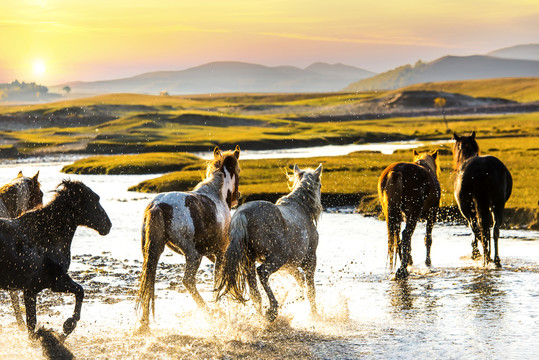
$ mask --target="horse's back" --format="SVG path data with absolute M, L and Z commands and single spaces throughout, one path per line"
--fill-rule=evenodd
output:
M 279 257 L 289 256 L 293 249 L 291 247 L 290 229 L 287 225 L 282 213 L 278 206 L 268 201 L 259 200 L 261 201 L 251 201 L 239 207 L 232 217 L 231 223 L 230 233 L 234 231 L 234 226 L 239 223 L 235 218 L 242 217 L 246 218 L 246 232 L 248 239 L 249 245 L 258 257 L 266 258 L 271 255 L 275 256 L 277 253 Z
M 187 242 L 192 242 L 200 254 L 205 255 L 212 254 L 218 251 L 222 251 L 225 246 L 223 233 L 230 218 L 230 214 L 222 208 L 207 196 L 194 193 L 182 192 L 170 192 L 157 195 L 147 207 L 160 207 L 165 213 L 165 217 L 167 225 L 166 231 L 170 240 L 174 246 L 178 247 L 183 251 L 186 246 L 190 246 Z
M 510 197 L 512 190 L 512 177 L 506 166 L 497 158 L 493 156 L 476 156 L 466 161 L 459 173 L 455 190 L 458 197 L 462 199 L 470 194 L 474 197 L 480 197 L 487 198 L 495 205 L 503 205 Z
M 387 201 L 396 201 L 400 202 L 409 199 L 414 201 L 421 199 L 427 202 L 426 207 L 438 206 L 441 193 L 439 183 L 435 176 L 431 174 L 422 166 L 412 163 L 406 163 L 395 163 L 387 167 L 382 173 L 379 179 L 378 189 L 381 201 L 385 194 Z M 390 193 L 399 194 L 401 198 L 397 199 L 391 199 Z M 399 189 L 390 189 L 398 185 Z

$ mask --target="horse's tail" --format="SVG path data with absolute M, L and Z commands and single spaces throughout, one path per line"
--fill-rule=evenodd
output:
M 142 315 L 141 322 L 143 326 L 149 325 L 149 317 L 150 311 L 155 314 L 155 285 L 156 271 L 160 255 L 163 251 L 166 243 L 166 221 L 164 212 L 161 206 L 168 206 L 165 204 L 150 204 L 146 209 L 144 216 L 142 231 L 142 238 L 141 242 L 142 246 L 143 260 L 142 270 L 140 278 L 140 286 L 136 303 L 136 310 L 142 305 Z
M 221 273 L 216 284 L 217 300 L 228 293 L 235 299 L 241 302 L 247 301 L 244 296 L 248 271 L 253 264 L 253 261 L 249 255 L 248 244 L 248 221 L 245 215 L 239 211 L 232 217 L 229 229 L 229 245 L 224 256 L 221 268 Z
M 388 173 L 386 182 L 382 194 L 382 205 L 387 224 L 388 232 L 388 250 L 389 264 L 391 272 L 395 268 L 400 245 L 399 237 L 401 217 L 401 212 L 403 197 L 403 184 L 402 173 L 392 171 Z

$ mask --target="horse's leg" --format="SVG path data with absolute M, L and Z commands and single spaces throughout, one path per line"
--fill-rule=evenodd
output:
M 262 299 L 258 287 L 256 275 L 256 269 L 254 261 L 249 268 L 247 272 L 247 280 L 248 282 L 250 295 L 256 309 L 259 314 L 263 315 L 262 310 Z
M 196 251 L 192 251 L 185 255 L 186 259 L 186 264 L 185 271 L 182 283 L 189 292 L 199 307 L 204 310 L 207 310 L 207 305 L 198 291 L 196 287 L 196 275 L 202 260 L 202 256 Z
M 437 210 L 437 208 L 431 208 L 428 214 L 427 222 L 426 227 L 425 243 L 426 249 L 426 258 L 425 262 L 426 266 L 431 266 L 431 257 L 430 257 L 432 241 L 432 232 L 434 224 L 436 220 Z
M 503 206 L 502 206 L 500 211 L 500 207 L 496 207 L 493 209 L 494 215 L 493 237 L 494 247 L 494 260 L 496 267 L 501 268 L 501 264 L 499 256 L 498 248 L 498 244 L 500 228 L 501 224 L 503 220 Z
M 490 260 L 490 234 L 491 218 L 492 216 L 489 208 L 488 201 L 484 200 L 476 200 L 476 208 L 477 212 L 478 226 L 480 230 L 482 243 L 483 247 L 483 266 L 486 266 Z
M 21 308 L 20 307 L 18 294 L 16 290 L 10 290 L 9 293 L 11 299 L 11 303 L 13 308 L 17 323 L 20 328 L 23 328 L 25 324 L 23 319 L 22 316 Z
M 481 240 L 481 233 L 477 220 L 475 216 L 470 219 L 469 220 L 469 224 L 471 229 L 473 233 L 472 248 L 472 253 L 471 258 L 474 260 L 478 260 L 481 255 L 478 248 L 478 242 L 480 238 Z
M 214 301 L 218 301 L 218 293 L 217 289 L 221 278 L 223 269 L 222 270 L 223 258 L 224 254 L 217 254 L 215 255 L 214 268 L 214 283 L 213 287 L 214 297 Z
M 267 295 L 269 300 L 270 306 L 266 314 L 267 319 L 271 322 L 275 320 L 278 314 L 278 303 L 269 285 L 269 276 L 278 270 L 283 266 L 285 261 L 280 258 L 273 256 L 269 256 L 271 257 L 266 258 L 265 262 L 257 268 L 257 272 L 261 283 Z
M 52 291 L 57 292 L 62 292 L 71 293 L 75 295 L 76 301 L 73 315 L 65 321 L 63 325 L 63 330 L 66 337 L 75 329 L 80 318 L 84 293 L 83 287 L 77 283 L 73 281 L 71 277 L 66 273 L 64 273 L 58 278 L 51 288 Z
M 33 291 L 25 290 L 23 294 L 26 311 L 26 320 L 27 328 L 31 335 L 35 334 L 35 329 L 37 320 L 36 315 L 36 299 L 37 293 Z
M 396 274 L 396 279 L 402 279 L 407 277 L 408 275 L 407 267 L 410 263 L 411 251 L 411 239 L 417 223 L 418 217 L 410 215 L 407 216 L 405 229 L 403 230 L 402 235 L 401 241 L 402 245 L 402 250 L 401 265 Z
M 316 293 L 314 277 L 317 261 L 316 254 L 313 250 L 313 253 L 309 256 L 307 258 L 302 265 L 302 267 L 305 273 L 305 283 L 307 291 L 307 295 L 310 305 L 312 318 L 317 316 Z

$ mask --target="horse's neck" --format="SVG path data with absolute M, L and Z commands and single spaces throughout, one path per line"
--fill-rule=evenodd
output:
M 198 184 L 192 192 L 201 195 L 203 195 L 211 199 L 214 203 L 227 202 L 222 196 L 221 189 L 223 185 L 223 178 L 218 175 L 214 174 L 209 178 Z
M 4 202 L 2 198 L 0 198 L 0 218 L 9 218 L 11 217 L 9 211 Z
M 415 163 L 420 166 L 424 168 L 432 175 L 436 178 L 437 178 L 436 169 L 434 164 L 434 166 L 429 162 L 423 159 L 421 159 L 415 162 Z
M 321 210 L 321 205 L 317 203 L 313 194 L 308 190 L 298 186 L 289 194 L 279 199 L 276 204 L 277 206 L 288 207 L 293 207 L 297 209 L 304 214 L 309 218 L 315 222 L 318 220 L 318 217 Z
M 69 249 L 77 227 L 74 218 L 65 213 L 65 208 L 54 201 L 44 207 L 24 214 L 20 218 L 28 229 L 36 234 L 33 238 L 45 249 Z
M 458 154 L 454 162 L 454 166 L 453 167 L 455 171 L 459 171 L 470 161 L 475 158 L 479 156 L 477 153 L 467 157 L 462 156 L 462 154 Z

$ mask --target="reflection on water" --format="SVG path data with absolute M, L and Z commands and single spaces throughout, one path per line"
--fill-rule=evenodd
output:
M 69 347 L 79 358 L 139 358 L 141 353 L 150 358 L 178 358 L 187 354 L 206 354 L 209 359 L 214 355 L 197 346 L 213 346 L 226 348 L 251 349 L 255 355 L 259 345 L 265 355 L 284 350 L 283 342 L 293 341 L 302 358 L 417 358 L 535 358 L 539 348 L 536 338 L 539 334 L 539 244 L 537 231 L 502 230 L 500 245 L 502 269 L 486 269 L 469 258 L 471 233 L 467 227 L 436 225 L 433 232 L 432 269 L 424 266 L 424 226 L 418 227 L 412 239 L 412 255 L 417 262 L 410 270 L 410 279 L 395 282 L 386 270 L 387 240 L 385 222 L 353 214 L 323 213 L 319 226 L 318 268 L 316 273 L 317 299 L 322 316 L 320 321 L 310 320 L 308 303 L 300 296 L 288 294 L 295 281 L 289 281 L 275 288 L 281 293 L 275 294 L 285 301 L 280 312 L 294 330 L 291 335 L 253 330 L 253 324 L 258 322 L 249 303 L 245 306 L 209 303 L 216 309 L 225 308 L 227 322 L 219 325 L 233 333 L 226 332 L 199 314 L 194 303 L 181 284 L 184 258 L 166 249 L 161 259 L 158 276 L 155 320 L 152 325 L 156 335 L 149 340 L 133 337 L 132 332 L 137 326 L 134 302 L 140 268 L 140 230 L 144 208 L 154 195 L 127 192 L 126 188 L 154 175 L 119 176 L 69 175 L 73 179 L 83 181 L 99 194 L 113 224 L 111 233 L 104 237 L 84 228 L 77 230 L 72 249 L 73 260 L 71 273 L 87 289 L 82 318 L 76 331 L 68 340 Z M 4 164 L 0 173 L 0 185 L 8 182 L 21 170 L 30 176 L 39 170 L 46 203 L 51 198 L 51 190 L 67 175 L 59 173 L 62 164 L 51 162 L 38 164 L 24 163 Z M 38 319 L 50 328 L 60 329 L 63 321 L 72 311 L 74 300 L 72 296 L 54 295 L 47 291 L 40 298 Z M 20 351 L 10 343 L 16 328 L 5 292 L 0 292 L 0 357 L 39 358 L 34 350 Z M 198 279 L 203 298 L 211 299 L 212 265 L 204 259 Z M 169 337 L 177 350 L 156 342 Z M 261 333 L 266 334 L 260 339 L 255 337 Z M 285 354 L 294 358 L 293 351 Z

